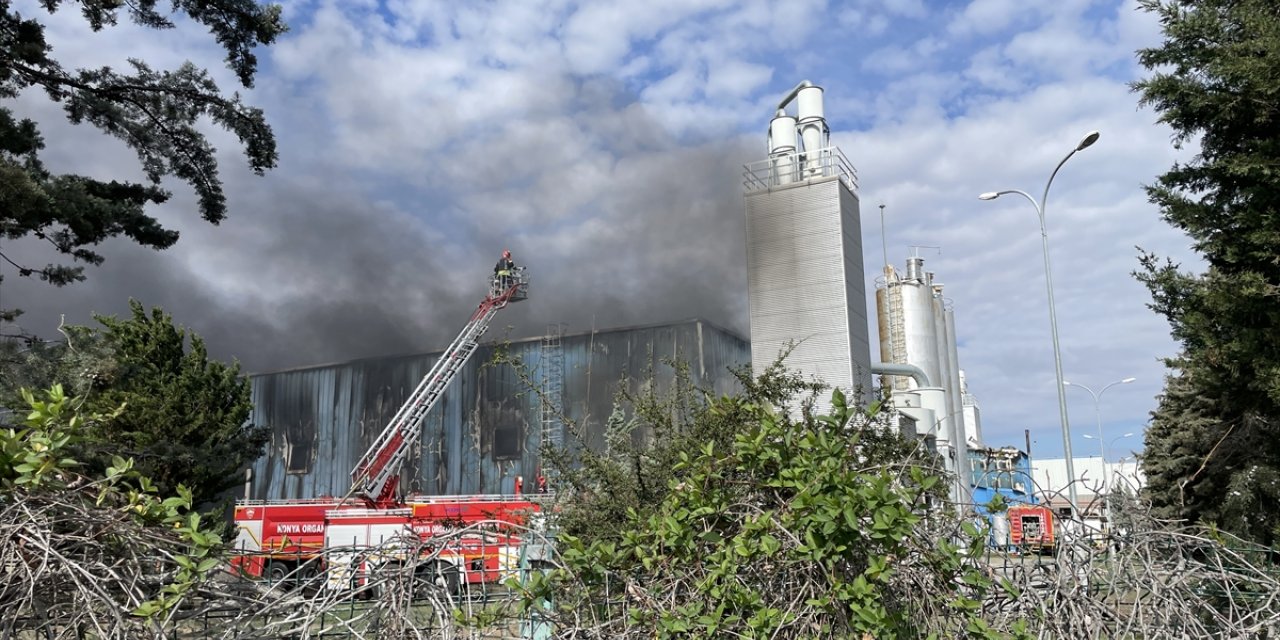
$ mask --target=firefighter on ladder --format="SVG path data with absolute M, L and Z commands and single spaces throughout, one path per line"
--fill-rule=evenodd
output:
M 504 249 L 502 256 L 499 261 L 495 264 L 494 271 L 494 296 L 502 295 L 511 285 L 515 271 L 515 265 L 513 261 L 509 250 Z

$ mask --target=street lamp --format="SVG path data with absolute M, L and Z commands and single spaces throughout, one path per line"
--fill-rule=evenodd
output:
M 1114 444 L 1120 440 L 1135 435 L 1131 432 L 1129 432 L 1110 440 L 1110 443 L 1104 451 L 1114 448 Z M 1097 437 L 1090 434 L 1083 434 L 1082 437 L 1091 440 L 1101 440 Z M 1117 463 L 1125 458 L 1121 458 Z
M 1115 474 L 1108 470 L 1108 464 L 1105 455 L 1106 449 L 1103 449 L 1104 453 L 1102 460 L 1104 478 L 1102 483 L 1105 489 L 1108 485 L 1108 479 Z M 1108 448 L 1113 449 L 1115 443 L 1122 439 L 1133 436 L 1132 431 L 1112 439 Z M 1101 439 L 1089 434 L 1083 434 L 1084 439 L 1099 440 L 1101 445 Z M 1113 464 L 1120 464 L 1123 459 Z
M 1099 445 L 1101 449 L 1102 459 L 1105 466 L 1107 456 L 1103 438 L 1102 422 L 1100 415 L 1100 398 L 1111 387 L 1123 384 L 1128 384 L 1133 382 L 1137 379 L 1133 377 L 1129 377 L 1124 379 L 1110 383 L 1103 387 L 1100 391 L 1096 393 L 1089 387 L 1085 385 L 1068 381 L 1063 381 L 1063 386 L 1071 386 L 1080 388 L 1086 390 L 1092 397 L 1094 402 L 1097 425 Z M 1083 437 L 1090 439 L 1094 439 L 1094 437 L 1087 434 Z
M 1114 444 L 1120 440 L 1126 438 L 1131 437 L 1136 434 L 1132 432 L 1128 432 L 1111 440 L 1108 448 L 1114 451 Z M 1123 461 L 1124 459 L 1123 457 L 1117 461 L 1117 464 Z
M 1062 433 L 1067 474 L 1069 479 L 1068 494 L 1073 512 L 1078 514 L 1078 503 L 1066 400 L 1052 282 L 1048 237 L 1045 220 L 1045 207 L 1050 186 L 1058 171 L 1075 153 L 1089 147 L 1101 137 L 1099 131 L 1091 131 L 1082 138 L 1073 150 L 1060 161 L 1051 174 L 1046 184 L 1039 203 L 1027 192 L 1019 190 L 1006 190 L 984 193 L 978 196 L 982 200 L 993 200 L 1005 194 L 1015 193 L 1022 196 L 1031 202 L 1035 208 L 1038 216 L 1041 230 L 1046 283 L 1058 394 L 1060 424 Z
M 1104 518 L 1108 524 L 1110 521 L 1110 514 L 1109 497 L 1113 487 L 1112 479 L 1116 475 L 1114 469 L 1108 470 L 1104 452 L 1102 463 L 1102 471 L 1103 475 L 1102 482 L 1100 489 L 1104 513 Z M 1124 438 L 1134 435 L 1131 431 L 1112 440 L 1112 444 Z M 1083 437 L 1089 439 L 1098 439 L 1101 447 L 1102 439 L 1084 433 Z

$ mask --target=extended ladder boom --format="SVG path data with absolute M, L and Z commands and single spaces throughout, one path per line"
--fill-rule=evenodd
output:
M 479 306 L 461 332 L 427 374 L 358 463 L 352 473 L 352 493 L 378 506 L 390 504 L 397 491 L 400 470 L 405 458 L 420 436 L 424 419 L 476 350 L 480 339 L 487 330 L 493 317 L 509 303 L 524 300 L 527 296 L 527 284 L 521 267 L 510 277 L 500 281 L 495 281 L 490 293 Z

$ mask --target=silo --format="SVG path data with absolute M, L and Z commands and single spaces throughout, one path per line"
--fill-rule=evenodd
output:
M 943 374 L 937 340 L 938 332 L 934 316 L 931 287 L 923 270 L 923 258 L 913 257 L 908 259 L 906 275 L 902 281 L 901 286 L 903 329 L 905 341 L 906 363 L 912 364 L 921 368 L 934 386 L 942 386 Z
M 915 365 L 924 371 L 933 388 L 921 389 L 909 378 L 891 377 L 895 406 L 903 413 L 918 420 L 917 435 L 928 442 L 935 442 L 937 452 L 944 458 L 947 470 L 957 476 L 951 494 L 957 504 L 971 503 L 970 466 L 968 456 L 966 411 L 971 409 L 966 403 L 959 364 L 954 314 L 943 295 L 943 285 L 933 282 L 933 274 L 924 270 L 924 258 L 913 256 L 908 259 L 905 272 L 900 278 L 891 267 L 886 267 L 884 282 L 876 295 L 881 354 L 883 361 Z M 911 403 L 907 390 L 927 395 L 932 403 L 921 400 L 919 409 Z
M 901 277 L 891 265 L 884 265 L 884 276 L 877 281 L 876 299 L 877 321 L 881 362 L 907 364 L 906 347 L 903 323 L 902 298 L 902 286 Z M 882 375 L 880 384 L 884 389 L 894 392 L 904 391 L 914 387 L 914 381 L 908 376 Z
M 943 366 L 939 344 L 939 322 L 934 316 L 932 288 L 923 267 L 924 261 L 919 255 L 907 259 L 905 274 L 900 275 L 891 267 L 886 267 L 884 280 L 879 285 L 876 296 L 881 360 L 888 362 L 919 366 L 934 384 L 940 384 L 947 372 Z M 915 389 L 916 383 L 907 376 L 893 376 L 891 386 L 895 390 Z
M 945 408 L 939 422 L 938 440 L 940 449 L 945 447 L 948 471 L 955 471 L 955 460 L 958 456 L 954 446 L 955 425 L 957 416 L 953 402 L 950 354 L 945 316 L 944 302 L 940 292 L 941 286 L 932 284 L 932 272 L 926 275 L 926 280 L 929 284 L 931 317 L 934 321 L 934 343 L 940 374 L 935 383 L 945 390 Z
M 799 167 L 794 164 L 797 153 L 797 118 L 789 115 L 780 110 L 770 123 L 768 145 L 770 158 L 773 165 L 773 171 L 777 178 L 778 184 L 790 184 L 797 179 Z
M 892 343 L 893 334 L 896 329 L 891 317 L 898 312 L 891 306 L 896 306 L 899 299 L 897 284 L 891 281 L 887 281 L 883 283 L 877 282 L 876 299 L 877 321 L 880 361 L 889 363 L 900 362 L 893 350 Z M 897 386 L 890 381 L 895 376 L 882 376 L 882 386 L 888 388 Z M 894 294 L 891 301 L 890 296 L 891 289 Z M 886 266 L 886 276 L 890 270 Z
M 817 85 L 800 88 L 796 95 L 797 111 L 797 124 L 804 147 L 804 155 L 805 159 L 803 177 L 806 179 L 821 176 L 825 165 L 829 134 L 824 114 L 823 89 Z
M 953 424 L 952 444 L 956 454 L 956 474 L 962 480 L 958 485 L 964 493 L 958 502 L 965 504 L 972 503 L 971 472 L 971 461 L 968 454 L 967 433 L 961 380 L 958 362 L 958 351 L 954 315 L 954 310 L 947 305 L 944 309 L 947 348 L 950 367 L 948 378 L 951 386 L 950 395 L 951 406 L 955 420 Z

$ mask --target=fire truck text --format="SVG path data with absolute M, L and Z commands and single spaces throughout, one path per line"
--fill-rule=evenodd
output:
M 324 528 L 323 523 L 280 523 L 276 525 L 276 534 L 293 534 L 324 533 Z

